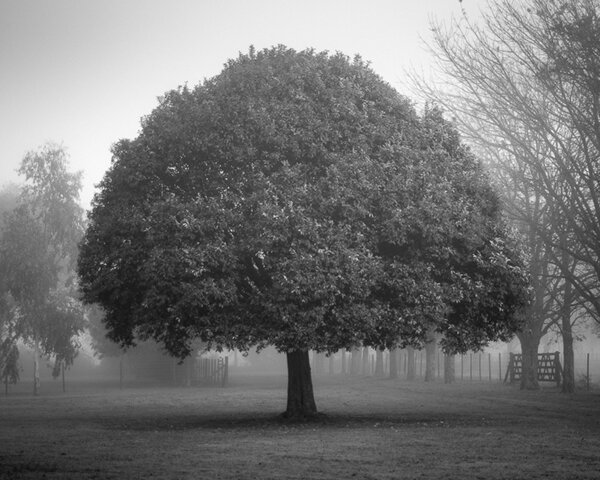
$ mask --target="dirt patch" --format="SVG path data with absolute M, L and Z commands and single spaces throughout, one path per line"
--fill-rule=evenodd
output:
M 499 384 L 431 384 L 370 378 L 325 377 L 315 380 L 317 404 L 324 416 L 307 423 L 287 423 L 278 416 L 285 407 L 285 379 L 281 377 L 257 378 L 233 378 L 228 388 L 167 388 L 149 387 L 120 389 L 72 384 L 69 394 L 51 393 L 36 398 L 28 394 L 14 394 L 0 398 L 0 478 L 35 479 L 142 479 L 233 478 L 334 479 L 348 478 L 377 479 L 428 478 L 435 479 L 598 478 L 600 467 L 600 394 L 586 393 L 565 396 L 553 388 L 531 393 Z

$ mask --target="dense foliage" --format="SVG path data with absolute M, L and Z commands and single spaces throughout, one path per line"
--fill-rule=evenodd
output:
M 360 59 L 278 47 L 242 55 L 228 62 L 221 74 L 192 89 L 185 87 L 169 92 L 143 123 L 139 137 L 115 144 L 113 162 L 95 198 L 77 265 L 85 301 L 102 305 L 110 337 L 123 345 L 132 345 L 136 338 L 155 338 L 172 354 L 184 358 L 190 351 L 191 341 L 198 338 L 214 347 L 250 348 L 270 344 L 285 352 L 312 349 L 329 352 L 359 344 L 381 347 L 422 343 L 428 330 L 441 332 L 448 351 L 462 351 L 511 334 L 518 326 L 514 311 L 527 301 L 527 282 L 519 253 L 501 221 L 499 203 L 478 163 L 461 144 L 457 134 L 435 109 L 419 118 L 409 101 L 384 82 Z

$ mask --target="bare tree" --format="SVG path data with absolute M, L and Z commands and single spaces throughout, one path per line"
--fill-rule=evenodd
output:
M 493 168 L 503 190 L 507 213 L 523 233 L 531 253 L 530 269 L 536 300 L 527 312 L 525 326 L 519 336 L 524 356 L 523 388 L 536 388 L 537 348 L 541 337 L 560 316 L 566 355 L 572 357 L 571 317 L 581 307 L 598 320 L 600 316 L 599 282 L 600 278 L 600 162 L 600 4 L 594 0 L 531 0 L 518 4 L 503 0 L 492 5 L 479 24 L 465 16 L 449 25 L 434 24 L 432 50 L 440 70 L 445 74 L 443 83 L 428 83 L 413 75 L 413 82 L 425 96 L 453 113 L 456 123 Z M 572 368 L 570 360 L 566 358 L 567 368 Z

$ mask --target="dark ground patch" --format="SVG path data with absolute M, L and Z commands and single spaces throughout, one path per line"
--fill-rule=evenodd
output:
M 594 392 L 564 395 L 553 388 L 528 393 L 502 384 L 468 383 L 450 385 L 368 378 L 324 377 L 316 380 L 317 404 L 324 415 L 311 422 L 289 423 L 278 416 L 285 407 L 285 379 L 281 377 L 233 377 L 229 388 L 198 388 L 130 387 L 123 390 L 80 383 L 72 384 L 67 394 L 45 390 L 39 398 L 19 392 L 0 398 L 0 478 L 33 479 L 133 479 L 138 478 L 183 479 L 191 478 L 231 479 L 334 479 L 353 478 L 380 479 L 412 478 L 451 479 L 571 479 L 600 478 L 600 395 Z

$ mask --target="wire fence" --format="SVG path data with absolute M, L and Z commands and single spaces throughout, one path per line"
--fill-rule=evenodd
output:
M 473 352 L 462 355 L 455 355 L 450 361 L 454 361 L 454 381 L 471 382 L 503 382 L 511 377 L 507 373 L 510 360 L 510 352 L 484 351 L 482 352 Z M 311 356 L 312 369 L 317 375 L 336 374 L 383 375 L 388 376 L 390 372 L 390 356 L 388 351 L 383 352 L 382 359 L 383 365 L 377 373 L 377 361 L 375 352 L 369 348 L 366 360 L 364 351 L 346 352 L 339 352 L 333 355 L 328 359 L 320 358 L 316 355 Z M 574 373 L 577 386 L 583 388 L 589 388 L 595 384 L 600 384 L 600 351 L 589 353 L 576 353 L 574 360 Z M 408 355 L 414 355 L 413 371 L 415 379 L 424 379 L 426 374 L 426 352 L 422 350 L 418 351 L 398 350 L 396 355 L 398 378 L 409 378 L 410 361 Z M 435 353 L 435 365 L 433 371 L 433 380 L 444 380 L 445 356 L 440 350 Z M 358 370 L 352 371 L 352 355 L 360 355 Z M 562 353 L 558 351 L 558 357 L 563 364 Z

